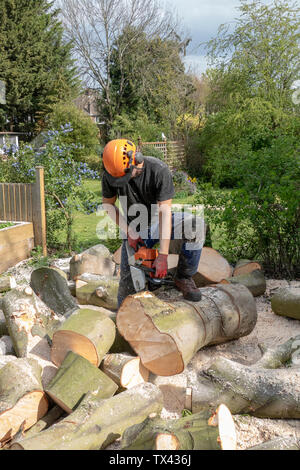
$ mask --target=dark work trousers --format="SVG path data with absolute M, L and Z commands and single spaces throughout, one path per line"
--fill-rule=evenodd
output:
M 205 225 L 204 220 L 193 216 L 189 213 L 172 213 L 172 230 L 169 254 L 179 254 L 179 258 L 176 275 L 177 278 L 191 278 L 197 271 L 205 238 Z M 118 293 L 118 308 L 127 296 L 135 293 L 135 289 L 132 281 L 126 246 L 126 240 L 123 240 L 121 258 L 120 283 Z M 147 247 L 152 249 L 154 245 L 159 242 L 159 227 L 158 223 L 148 228 L 148 238 L 142 237 Z

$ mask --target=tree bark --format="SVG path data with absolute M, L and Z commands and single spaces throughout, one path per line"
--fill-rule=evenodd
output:
M 4 275 L 0 275 L 0 293 L 4 293 L 16 287 L 16 281 L 14 277 L 7 274 L 2 274 Z
M 200 373 L 196 379 L 192 376 L 188 377 L 188 388 L 192 388 L 192 411 L 196 413 L 208 407 L 213 408 L 222 403 L 229 407 L 233 414 L 249 414 L 261 418 L 273 418 L 300 419 L 300 401 L 299 397 L 300 381 L 300 367 L 295 368 L 279 368 L 290 359 L 292 355 L 300 350 L 300 336 L 288 341 L 274 350 L 267 350 L 262 359 L 252 366 L 245 366 L 222 357 L 217 359 L 206 371 Z
M 214 414 L 207 410 L 187 417 L 175 420 L 164 420 L 157 417 L 149 417 L 141 424 L 136 425 L 126 430 L 122 439 L 122 449 L 125 450 L 217 450 L 236 450 L 236 435 L 234 422 L 230 412 L 226 406 L 221 405 Z
M 0 339 L 3 336 L 7 336 L 9 334 L 8 331 L 8 330 L 5 317 L 3 312 L 0 308 Z
M 115 339 L 115 324 L 109 317 L 102 312 L 86 309 L 79 309 L 63 323 L 61 327 L 54 333 L 51 350 L 51 360 L 55 365 L 60 366 L 67 355 L 68 351 L 72 351 L 84 357 L 94 365 L 98 367 L 101 361 L 113 344 Z
M 44 430 L 48 428 L 60 419 L 65 413 L 63 409 L 58 406 L 55 405 L 51 410 L 32 427 L 27 431 L 23 437 L 27 439 L 27 438 L 32 437 L 38 434 Z
M 93 305 L 116 311 L 118 307 L 117 297 L 119 285 L 119 279 L 116 277 L 106 277 L 101 280 L 97 281 L 93 281 L 87 282 L 80 280 L 76 280 L 76 295 L 79 305 Z
M 253 297 L 247 288 L 241 285 L 218 285 L 218 286 L 201 289 L 203 299 L 199 302 L 191 303 L 184 301 L 169 303 L 164 302 L 149 292 L 144 292 L 129 296 L 125 299 L 117 314 L 117 326 L 120 332 L 129 343 L 140 358 L 144 366 L 156 375 L 169 376 L 181 373 L 198 350 L 207 345 L 218 344 L 250 334 L 254 328 L 257 320 L 256 304 Z
M 48 401 L 42 387 L 41 378 L 41 368 L 35 360 L 31 359 L 19 359 L 10 362 L 0 369 L 0 441 L 5 442 L 10 440 L 17 433 L 21 426 L 26 430 L 36 423 L 39 419 L 47 413 L 48 407 Z
M 142 365 L 139 357 L 135 357 L 131 355 L 122 353 L 124 354 L 109 354 L 105 356 L 102 362 L 101 366 L 101 370 L 117 384 L 119 388 L 124 390 L 129 389 L 135 386 L 148 381 L 149 375 L 149 371 Z
M 83 357 L 69 351 L 56 375 L 45 389 L 46 393 L 51 397 L 53 401 L 69 414 L 75 409 L 84 397 L 86 393 L 97 391 L 99 398 L 109 398 L 114 395 L 118 388 L 114 381 Z
M 21 440 L 17 443 L 12 445 L 9 449 L 16 450 L 96 450 L 106 447 L 117 439 L 122 436 L 123 432 L 129 427 L 142 422 L 152 413 L 160 413 L 163 405 L 163 397 L 161 391 L 156 387 L 149 383 L 144 383 L 106 400 L 100 399 L 96 394 L 88 393 L 78 408 L 72 413 L 71 418 L 67 417 L 58 423 L 52 426 L 48 429 L 31 438 Z
M 53 311 L 58 315 L 62 315 L 67 317 L 71 315 L 74 311 L 78 309 L 78 306 L 75 300 L 71 295 L 68 283 L 65 277 L 58 272 L 57 268 L 51 268 L 43 267 L 32 272 L 31 277 L 30 286 L 42 301 Z
M 278 315 L 300 320 L 300 287 L 291 287 L 289 288 L 283 288 L 278 290 L 276 294 L 272 297 L 271 302 L 271 306 L 274 313 Z
M 18 357 L 27 357 L 29 353 L 36 344 L 36 340 L 33 336 L 39 336 L 41 339 L 47 335 L 51 337 L 54 331 L 61 323 L 62 319 L 48 308 L 35 294 L 30 287 L 19 287 L 7 293 L 3 300 L 2 305 L 9 334 L 12 340 L 15 352 Z
M 107 248 L 103 245 L 100 244 L 92 247 L 80 254 L 73 256 L 70 262 L 70 279 L 75 281 L 77 277 L 84 273 L 98 274 L 104 276 L 113 276 L 115 269 L 115 264 L 112 259 L 112 256 Z
M 203 247 L 197 273 L 193 277 L 197 287 L 202 287 L 211 284 L 219 283 L 223 279 L 225 279 L 232 276 L 233 269 L 224 257 L 217 251 L 212 248 L 208 247 Z
M 266 290 L 266 280 L 264 275 L 261 270 L 254 270 L 247 274 L 244 274 L 221 280 L 221 284 L 241 284 L 248 288 L 254 297 L 259 296 L 264 294 Z

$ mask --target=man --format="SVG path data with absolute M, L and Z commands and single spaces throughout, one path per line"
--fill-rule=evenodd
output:
M 145 245 L 150 248 L 160 241 L 159 253 L 153 265 L 155 269 L 154 278 L 166 278 L 168 268 L 167 259 L 170 252 L 177 252 L 180 256 L 174 281 L 177 288 L 182 292 L 185 299 L 192 301 L 201 301 L 201 294 L 195 285 L 192 277 L 197 271 L 204 240 L 204 222 L 201 218 L 200 225 L 201 229 L 196 233 L 192 232 L 197 220 L 189 214 L 177 213 L 172 213 L 171 207 L 173 198 L 175 193 L 171 174 L 167 165 L 158 159 L 151 157 L 145 157 L 137 150 L 133 142 L 123 139 L 110 141 L 104 149 L 103 154 L 104 171 L 102 181 L 103 207 L 111 218 L 117 223 L 128 240 L 129 245 L 137 252 L 139 245 Z M 122 247 L 120 283 L 118 295 L 118 305 L 120 306 L 124 299 L 135 291 L 131 277 L 125 240 Z M 117 198 L 119 198 L 123 211 L 124 217 L 120 212 L 116 204 Z M 153 210 L 158 208 L 158 214 Z M 135 216 L 139 212 L 139 217 Z M 178 233 L 183 235 L 178 237 Z

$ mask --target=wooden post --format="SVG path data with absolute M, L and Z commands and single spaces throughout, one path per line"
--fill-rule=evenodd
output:
M 140 151 L 141 151 L 142 147 L 142 139 L 140 135 L 138 138 L 138 143 L 137 150 Z
M 42 246 L 43 256 L 47 256 L 46 231 L 46 220 L 45 201 L 44 178 L 44 168 L 39 165 L 36 169 L 36 181 L 33 185 L 33 218 L 35 241 L 35 246 Z

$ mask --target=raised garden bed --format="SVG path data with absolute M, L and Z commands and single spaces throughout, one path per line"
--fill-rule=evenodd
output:
M 0 221 L 0 274 L 2 273 L 19 262 L 30 257 L 31 252 L 34 246 L 34 239 L 33 224 L 30 222 L 12 222 Z

